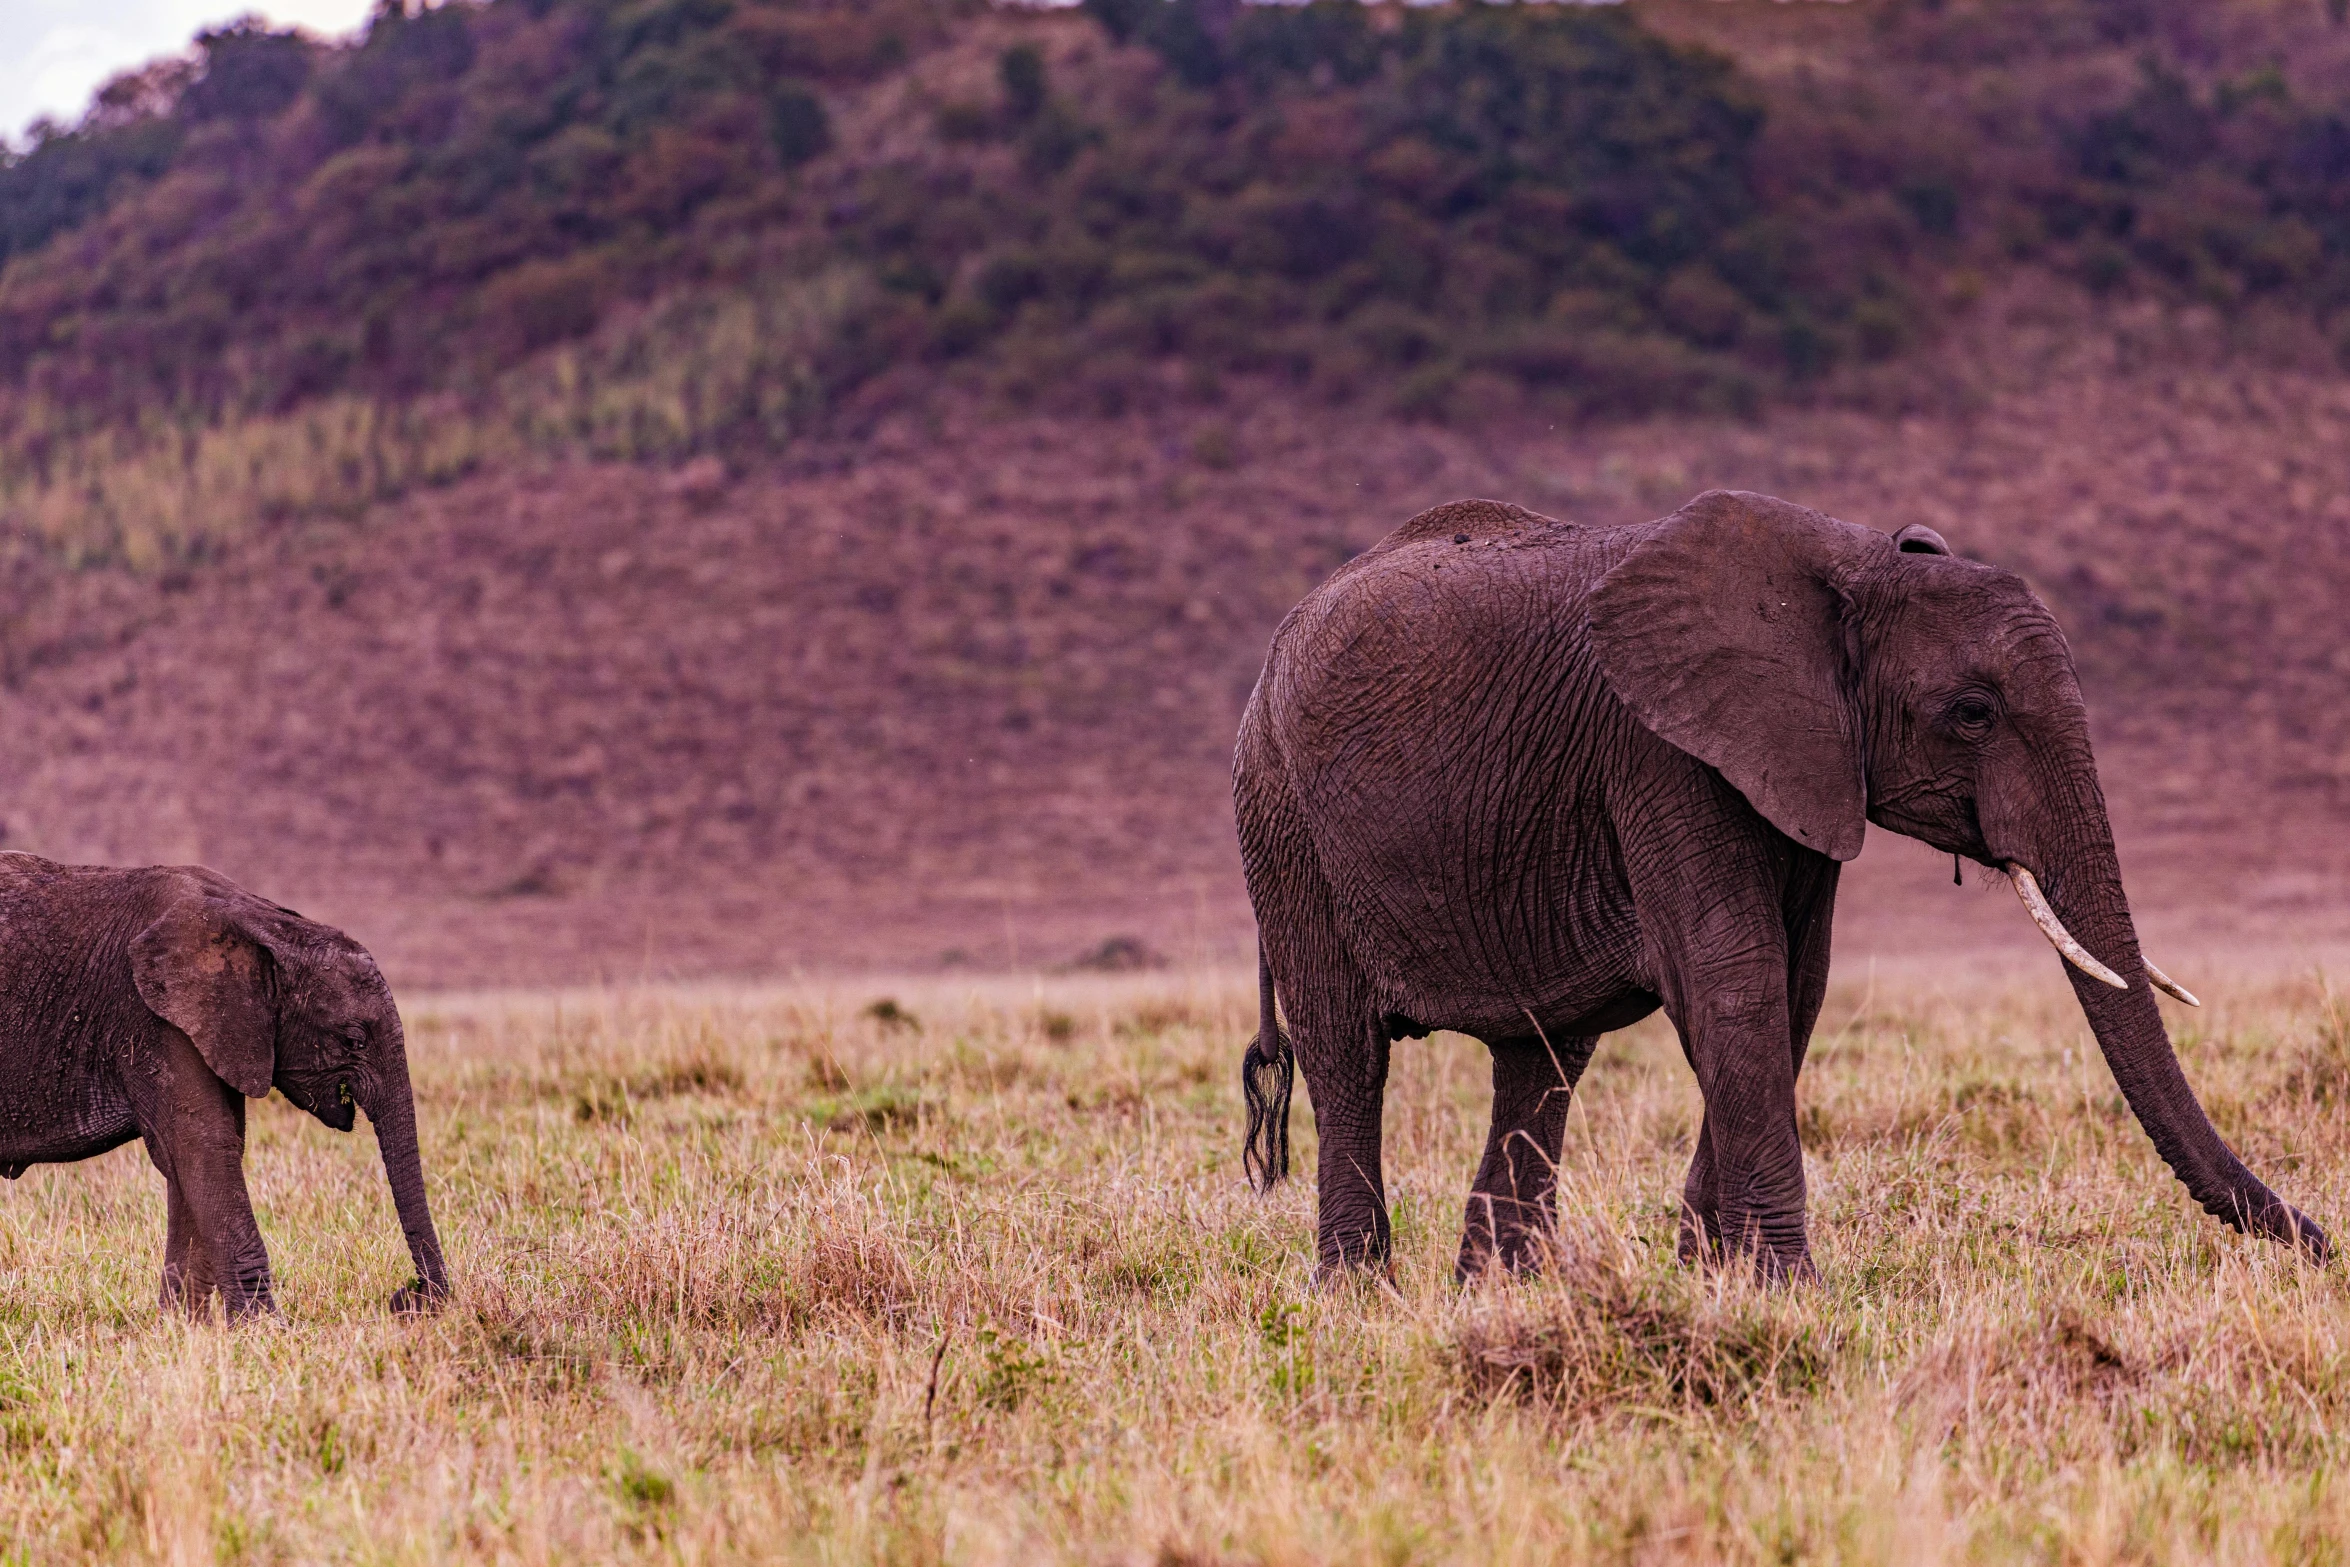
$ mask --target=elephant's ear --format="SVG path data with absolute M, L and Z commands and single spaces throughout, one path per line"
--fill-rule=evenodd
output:
M 1841 576 L 1865 551 L 1893 552 L 1885 536 L 1770 497 L 1716 490 L 1700 496 L 1663 522 L 1606 575 L 1589 602 L 1590 639 L 1607 684 L 1654 734 L 1717 769 L 1762 815 L 1793 839 L 1839 860 L 1854 858 L 1863 844 L 1866 808 L 1865 765 Z
M 275 1070 L 277 1024 L 270 955 L 237 924 L 219 900 L 194 896 L 178 900 L 131 942 L 131 968 L 138 992 L 149 1009 L 187 1034 L 211 1069 L 246 1097 L 261 1098 L 269 1094 Z

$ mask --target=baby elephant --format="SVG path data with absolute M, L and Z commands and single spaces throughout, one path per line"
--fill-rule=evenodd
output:
M 232 1320 L 275 1309 L 269 1260 L 250 1205 L 242 1168 L 246 1100 L 272 1090 L 340 1132 L 364 1109 L 376 1130 L 395 1205 L 418 1276 L 390 1299 L 394 1311 L 417 1311 L 447 1295 L 446 1271 L 426 1200 L 401 1021 L 387 985 L 367 951 L 341 933 L 261 899 L 204 867 L 79 868 L 9 851 L 0 855 L 0 1174 L 14 1180 L 31 1164 L 87 1159 L 139 1136 L 168 1184 L 169 1218 L 161 1290 L 163 1307 L 206 1316 L 217 1288 Z

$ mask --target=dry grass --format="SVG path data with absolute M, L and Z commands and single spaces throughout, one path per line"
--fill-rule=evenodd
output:
M 275 1102 L 256 1110 L 251 1175 L 281 1277 L 284 1323 L 236 1332 L 165 1325 L 152 1307 L 162 1188 L 135 1145 L 85 1166 L 37 1170 L 0 1193 L 0 1528 L 21 1560 L 694 1561 L 2144 1560 L 2330 1559 L 2350 1529 L 2350 1501 L 2330 1478 L 2350 1442 L 2350 1309 L 2340 1279 L 2219 1231 L 2159 1172 L 2054 976 L 2041 965 L 1986 992 L 1887 984 L 1835 993 L 1803 1086 L 1822 1286 L 1773 1297 L 1672 1263 L 1672 1205 L 1694 1118 L 1694 1091 L 1668 1034 L 1653 1022 L 1604 1046 L 1572 1123 L 1561 1265 L 1548 1281 L 1454 1290 L 1448 1268 L 1481 1124 L 1482 1049 L 1453 1037 L 1398 1049 L 1389 1125 L 1398 1253 L 1395 1285 L 1309 1290 L 1310 1192 L 1255 1199 L 1240 1182 L 1234 1077 L 1254 998 L 1243 976 L 419 1001 L 410 1010 L 435 1196 L 462 1300 L 434 1321 L 391 1321 L 381 1302 L 407 1271 L 368 1138 L 339 1139 Z M 2345 1010 L 2313 979 L 2226 989 L 2183 1028 L 2191 1073 L 2255 1167 L 2345 1231 Z
M 570 457 L 674 463 L 718 445 L 776 449 L 812 426 L 826 399 L 817 361 L 861 295 L 847 277 L 827 273 L 811 280 L 726 291 L 691 291 L 615 321 L 586 342 L 562 347 L 504 376 L 470 402 L 447 396 L 390 405 L 338 394 L 287 413 L 239 416 L 187 428 L 110 429 L 50 436 L 45 463 L 0 466 L 0 519 L 69 566 L 116 563 L 145 574 L 219 555 L 269 520 L 357 516 L 379 502 L 454 482 L 480 469 Z

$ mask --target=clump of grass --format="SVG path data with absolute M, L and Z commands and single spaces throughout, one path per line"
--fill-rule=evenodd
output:
M 1140 938 L 1132 935 L 1114 935 L 1069 960 L 1065 971 L 1073 973 L 1125 974 L 1165 968 L 1168 961 Z
M 894 1236 L 851 1225 L 815 1238 L 787 1275 L 786 1298 L 796 1319 L 803 1322 L 834 1314 L 884 1325 L 908 1310 L 921 1298 L 921 1290 Z
M 655 1064 L 631 1078 L 631 1091 L 639 1097 L 660 1097 L 688 1093 L 721 1095 L 739 1092 L 745 1085 L 744 1073 L 734 1061 L 707 1045 Z
M 2318 978 L 2310 1022 L 2283 1087 L 2287 1093 L 2324 1106 L 2350 1101 L 2350 1002 L 2336 993 L 2330 981 L 2322 975 Z
M 1616 1247 L 1559 1248 L 1540 1288 L 1490 1291 L 1470 1308 L 1452 1335 L 1451 1356 L 1464 1391 L 1479 1399 L 1516 1398 L 1570 1421 L 1584 1421 L 1620 1405 L 1655 1410 L 1749 1406 L 1765 1396 L 1808 1392 L 1820 1386 L 1838 1357 L 1833 1327 L 1782 1294 L 1764 1291 L 1732 1272 L 1708 1278 L 1684 1270 L 1637 1266 Z
M 802 1078 L 808 1087 L 835 1094 L 844 1092 L 852 1086 L 852 1080 L 837 1058 L 827 1050 L 808 1057 Z
M 574 1119 L 584 1124 L 629 1125 L 639 1103 L 687 1094 L 732 1095 L 745 1088 L 745 1074 L 733 1060 L 705 1044 L 680 1054 L 657 1060 L 623 1071 L 594 1071 L 571 1091 Z
M 1208 1020 L 1185 999 L 1170 997 L 1154 997 L 1137 1006 L 1116 1024 L 1118 1032 L 1130 1038 L 1156 1037 L 1174 1030 L 1202 1027 Z
M 920 1092 L 897 1085 L 883 1084 L 850 1093 L 844 1098 L 819 1102 L 812 1110 L 810 1117 L 830 1131 L 880 1132 L 916 1124 L 932 1107 Z
M 629 1125 L 634 1117 L 634 1106 L 625 1083 L 601 1078 L 582 1086 L 573 1095 L 573 1118 L 583 1124 Z
M 1055 1379 L 1055 1370 L 1051 1359 L 1026 1337 L 985 1323 L 975 1333 L 975 1345 L 980 1364 L 973 1389 L 976 1402 L 987 1410 L 1012 1412 Z

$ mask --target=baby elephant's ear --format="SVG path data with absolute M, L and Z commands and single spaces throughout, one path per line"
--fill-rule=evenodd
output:
M 1841 861 L 1859 854 L 1865 830 L 1866 786 L 1853 657 L 1841 579 L 1874 555 L 1892 556 L 1885 536 L 1767 496 L 1715 490 L 1665 519 L 1605 577 L 1588 602 L 1591 645 L 1608 685 L 1652 733 L 1718 770 L 1768 821 L 1799 842 Z
M 265 1098 L 273 1084 L 277 1026 L 267 954 L 231 920 L 219 903 L 192 897 L 176 903 L 131 942 L 131 966 L 136 988 L 149 1009 L 187 1034 L 213 1072 L 249 1098 Z

